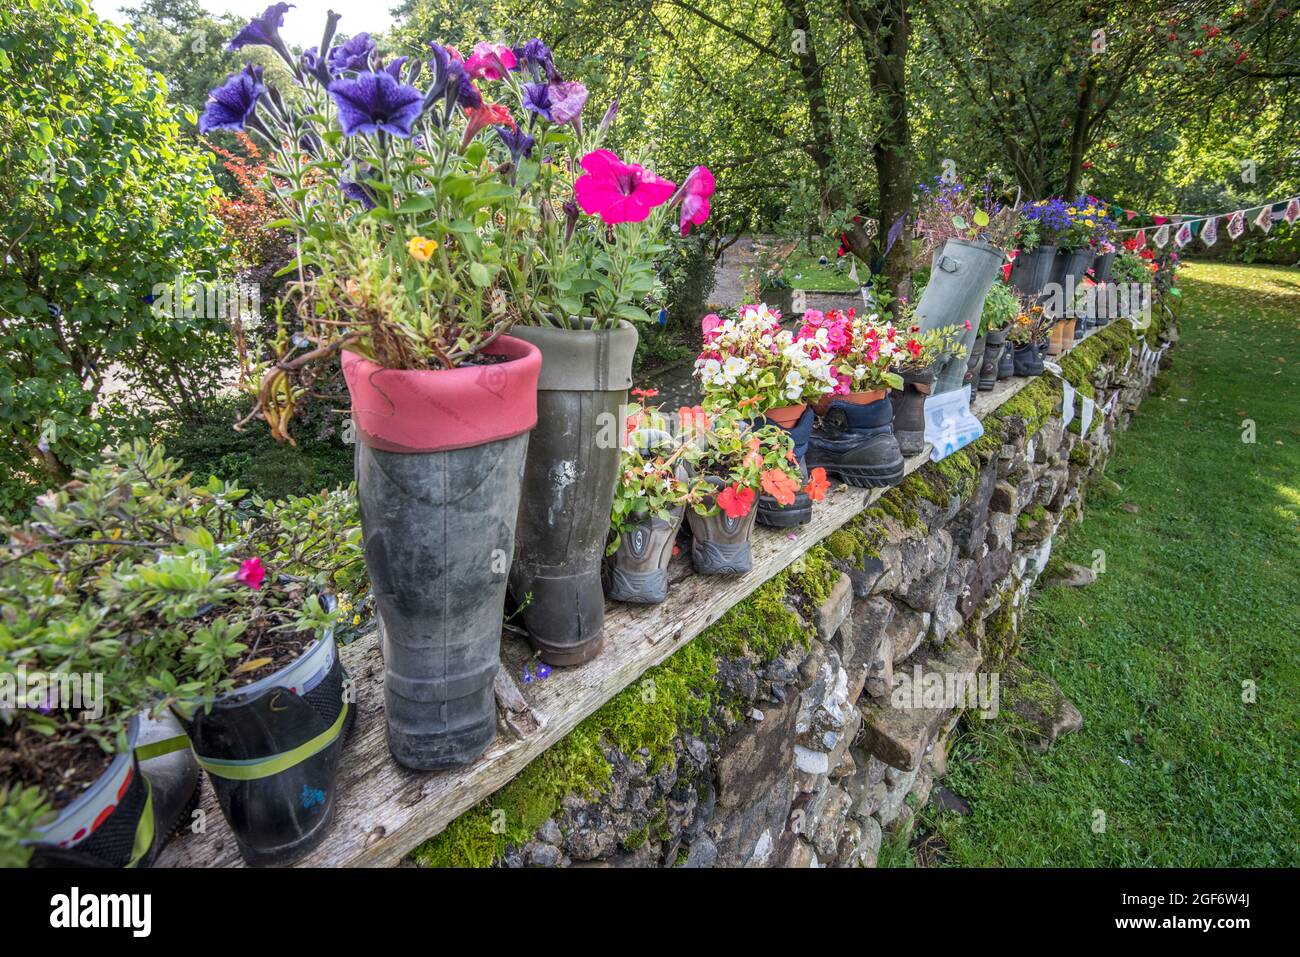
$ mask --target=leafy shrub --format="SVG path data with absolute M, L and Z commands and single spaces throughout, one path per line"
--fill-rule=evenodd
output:
M 105 388 L 109 382 L 142 392 L 159 405 L 190 408 L 215 391 L 226 329 L 220 318 L 188 318 L 152 308 L 154 287 L 174 281 L 180 272 L 211 276 L 219 260 L 221 229 L 209 210 L 214 190 L 207 159 L 184 140 L 170 114 L 162 81 L 141 66 L 118 27 L 100 21 L 81 0 L 46 0 L 0 8 L 0 154 L 0 206 L 5 209 L 0 240 L 0 463 L 8 482 L 0 503 L 12 515 L 39 487 L 68 480 L 72 468 L 91 463 L 106 444 L 149 427 L 147 419 Z

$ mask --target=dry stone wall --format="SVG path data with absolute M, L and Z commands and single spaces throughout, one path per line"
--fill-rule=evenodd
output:
M 949 745 L 962 723 L 992 703 L 1024 727 L 1028 746 L 1042 748 L 1086 720 L 1046 676 L 1033 673 L 1015 658 L 1020 622 L 1034 584 L 1047 571 L 1054 542 L 1080 514 L 1087 482 L 1097 479 L 1115 440 L 1151 386 L 1151 374 L 1140 362 L 1141 339 L 1126 322 L 1105 327 L 1061 360 L 1065 378 L 1097 404 L 1088 434 L 1061 419 L 1061 383 L 1050 375 L 1031 384 L 985 419 L 986 436 L 978 443 L 913 474 L 755 597 L 776 602 L 795 625 L 778 638 L 764 632 L 774 615 L 741 606 L 704 636 L 712 663 L 697 691 L 702 714 L 674 729 L 667 750 L 599 742 L 607 773 L 559 798 L 548 817 L 523 840 L 498 840 L 487 857 L 470 861 L 456 855 L 476 841 L 468 819 L 415 852 L 419 863 L 490 863 L 500 866 L 875 866 L 886 836 L 907 832 L 946 770 Z M 477 809 L 485 822 L 494 807 L 520 803 L 502 792 Z M 1153 345 L 1176 338 L 1168 328 L 1145 333 Z M 1053 567 L 1056 575 L 1087 574 Z

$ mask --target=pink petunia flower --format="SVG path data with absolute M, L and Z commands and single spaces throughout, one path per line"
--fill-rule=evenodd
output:
M 580 162 L 584 172 L 574 184 L 575 197 L 585 213 L 598 216 L 607 224 L 644 221 L 653 209 L 668 201 L 675 191 L 675 184 L 637 165 L 623 162 L 611 150 L 599 149 L 585 155 Z
M 681 235 L 685 236 L 689 234 L 692 225 L 702 225 L 707 219 L 711 211 L 710 199 L 715 189 L 714 176 L 706 166 L 696 166 L 689 174 L 682 187 L 682 203 L 679 223 Z
M 266 573 L 260 558 L 255 557 L 242 561 L 239 571 L 235 575 L 236 580 L 254 590 L 260 590 Z
M 509 46 L 482 41 L 476 44 L 473 53 L 465 62 L 465 69 L 472 79 L 499 80 L 518 64 L 513 50 Z

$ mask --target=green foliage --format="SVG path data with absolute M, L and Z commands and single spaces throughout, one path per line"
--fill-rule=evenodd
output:
M 1021 307 L 1021 301 L 1016 291 L 1009 284 L 998 279 L 991 287 L 982 307 L 979 331 L 980 335 L 1006 328 L 1017 315 Z
M 227 333 L 220 317 L 188 318 L 152 308 L 147 298 L 182 272 L 211 277 L 217 264 L 221 229 L 208 210 L 213 188 L 207 160 L 181 139 L 158 78 L 143 68 L 116 27 L 99 21 L 81 0 L 50 0 L 0 9 L 0 143 L 6 160 L 0 170 L 0 204 L 5 208 L 0 265 L 0 466 L 9 478 L 0 506 L 13 514 L 48 480 L 65 481 L 72 467 L 90 463 L 107 441 L 148 428 L 140 408 L 129 408 L 122 392 L 107 393 L 106 384 L 124 385 L 166 407 L 191 407 L 216 389 L 219 351 Z
M 674 223 L 665 248 L 655 263 L 658 281 L 663 289 L 661 300 L 667 310 L 667 324 L 669 328 L 693 331 L 698 330 L 700 320 L 707 311 L 710 296 L 715 284 L 715 262 L 711 246 L 704 233 L 698 230 L 690 236 L 681 237 Z
M 225 396 L 205 405 L 194 415 L 163 423 L 156 433 L 158 439 L 200 482 L 217 475 L 268 499 L 278 499 L 347 486 L 353 480 L 353 448 L 340 440 L 338 424 L 342 417 L 331 408 L 308 406 L 298 428 L 295 447 L 268 442 L 265 427 L 256 421 L 237 433 L 231 426 L 248 414 L 249 401 L 241 397 Z
M 50 816 L 51 810 L 38 788 L 16 785 L 0 785 L 0 868 L 23 868 L 30 861 L 32 851 L 21 842 L 36 840 L 39 836 L 36 828 Z

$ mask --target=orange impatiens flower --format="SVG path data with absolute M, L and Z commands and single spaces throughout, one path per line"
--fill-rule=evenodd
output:
M 762 473 L 761 482 L 763 490 L 770 495 L 781 505 L 790 505 L 795 502 L 799 484 L 796 480 L 780 469 L 768 469 Z
M 830 486 L 824 467 L 818 467 L 811 470 L 810 479 L 804 490 L 813 502 L 821 502 L 824 498 Z
M 711 423 L 710 418 L 700 405 L 692 407 L 681 406 L 678 410 L 678 417 L 681 429 L 701 432 L 707 430 Z

